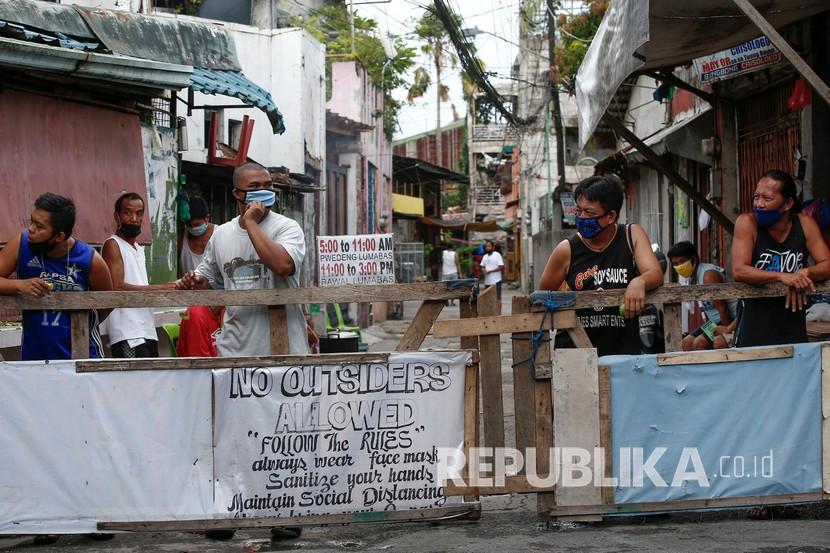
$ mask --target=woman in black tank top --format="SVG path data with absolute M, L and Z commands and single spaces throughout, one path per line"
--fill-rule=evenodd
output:
M 763 176 L 756 186 L 753 213 L 741 215 L 736 222 L 733 246 L 733 272 L 736 281 L 757 284 L 780 282 L 790 286 L 786 298 L 760 298 L 743 300 L 735 337 L 735 345 L 741 347 L 806 342 L 805 294 L 815 289 L 813 282 L 830 277 L 830 253 L 815 222 L 810 218 L 799 214 L 800 205 L 797 199 L 795 185 L 790 175 L 780 171 L 770 171 Z M 809 256 L 816 262 L 808 267 Z
M 540 283 L 540 289 L 555 290 L 566 289 L 575 291 L 625 289 L 624 314 L 616 307 L 577 310 L 577 315 L 599 355 L 622 354 L 639 354 L 641 350 L 636 316 L 645 308 L 645 293 L 663 283 L 663 273 L 653 252 L 647 234 L 637 225 L 617 225 L 618 214 L 623 202 L 622 188 L 614 176 L 597 176 L 584 180 L 574 191 L 577 208 L 577 234 L 557 246 L 548 261 Z M 562 340 L 557 339 L 557 347 L 566 347 Z

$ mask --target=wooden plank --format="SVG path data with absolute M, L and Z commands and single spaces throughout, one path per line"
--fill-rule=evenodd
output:
M 603 470 L 604 476 L 610 479 L 613 475 L 613 451 L 612 428 L 612 399 L 611 376 L 611 367 L 607 365 L 598 366 L 599 419 L 600 443 L 604 458 Z M 602 486 L 601 491 L 602 504 L 614 504 L 614 489 L 609 486 Z
M 263 367 L 282 366 L 302 366 L 377 363 L 387 363 L 389 358 L 389 353 L 332 353 L 302 356 L 294 355 L 207 358 L 194 358 L 190 357 L 145 359 L 140 360 L 128 359 L 105 359 L 81 361 L 75 364 L 77 373 L 144 370 L 178 370 Z
M 534 380 L 535 428 L 536 434 L 535 438 L 537 465 L 536 474 L 549 474 L 552 469 L 551 452 L 554 445 L 553 420 L 553 402 L 551 380 Z M 537 513 L 545 513 L 555 505 L 555 492 L 537 493 Z M 539 347 L 537 353 L 537 365 L 551 364 L 551 342 L 543 342 Z
M 516 448 L 526 455 L 527 450 L 535 446 L 535 404 L 527 399 L 534 396 L 536 375 L 531 373 L 531 363 L 524 363 L 513 367 L 513 390 L 515 438 Z M 512 334 L 512 352 L 513 364 L 529 358 L 532 352 L 531 335 L 530 332 Z M 528 296 L 514 296 L 512 300 L 512 314 L 528 313 L 530 309 L 530 300 Z M 520 474 L 525 474 L 524 466 Z
M 534 487 L 528 480 L 527 475 L 513 475 L 505 477 L 503 486 L 487 485 L 474 481 L 465 481 L 466 486 L 457 485 L 451 481 L 447 481 L 443 483 L 443 487 L 444 495 L 449 497 L 454 496 L 460 496 L 474 492 L 479 495 L 492 495 L 512 493 L 522 494 L 531 493 L 549 493 L 554 491 L 555 487 L 546 488 Z M 542 480 L 546 480 L 550 476 L 546 475 L 537 477 Z
M 580 448 L 592 452 L 600 446 L 599 393 L 597 358 L 597 350 L 592 349 L 564 349 L 554 351 L 553 362 L 553 431 L 554 445 L 558 447 Z M 594 486 L 563 486 L 557 488 L 556 499 L 556 506 L 591 505 L 602 503 L 601 489 Z
M 270 306 L 268 310 L 270 350 L 272 355 L 285 355 L 289 353 L 287 314 L 285 306 Z
M 830 494 L 830 344 L 826 343 L 822 345 L 821 355 L 822 365 L 821 379 L 822 409 L 822 446 L 823 460 L 822 464 L 823 470 L 823 484 L 822 488 L 825 494 Z
M 794 494 L 766 496 L 757 496 L 734 498 L 718 498 L 695 500 L 603 505 L 554 506 L 548 514 L 552 516 L 600 515 L 613 514 L 627 514 L 634 515 L 651 512 L 682 511 L 689 510 L 739 508 L 758 506 L 817 502 L 823 499 L 823 492 L 811 492 Z
M 682 348 L 681 344 L 682 340 L 682 323 L 681 319 L 682 313 L 682 307 L 680 303 L 672 303 L 668 304 L 664 304 L 664 334 L 665 352 L 679 352 Z
M 730 349 L 660 354 L 657 357 L 658 365 L 676 365 L 747 361 L 755 361 L 767 359 L 775 359 L 792 358 L 794 354 L 794 346 L 777 346 L 761 349 L 746 350 L 742 349 Z
M 576 319 L 575 325 L 571 328 L 567 330 L 574 344 L 578 348 L 592 348 L 594 347 L 580 321 Z
M 177 291 L 172 290 L 154 291 L 61 292 L 42 298 L 35 298 L 19 296 L 0 296 L 0 309 L 46 309 L 51 310 L 74 309 L 147 307 L 179 307 L 203 305 L 210 306 L 241 305 L 277 305 L 406 301 L 470 299 L 475 281 L 470 280 L 470 284 L 451 288 L 440 282 L 374 285 L 354 285 L 327 287 L 250 290 L 211 290 Z
M 601 119 L 631 145 L 646 159 L 649 165 L 662 174 L 673 184 L 679 188 L 707 213 L 730 234 L 734 234 L 734 221 L 727 216 L 702 193 L 671 166 L 667 163 L 621 121 L 607 112 Z
M 749 0 L 732 0 L 735 4 L 752 22 L 778 49 L 782 54 L 809 83 L 826 104 L 830 105 L 830 88 L 822 79 L 790 45 L 752 4 Z
M 500 337 L 496 335 L 483 336 L 479 337 L 480 359 L 480 372 L 484 427 L 483 444 L 487 447 L 504 447 L 504 421 L 502 387 Z M 495 287 L 491 287 L 484 291 L 478 298 L 478 315 L 497 315 L 499 309 Z
M 446 507 L 427 509 L 418 509 L 398 511 L 382 511 L 295 517 L 230 518 L 222 519 L 174 520 L 166 521 L 141 521 L 137 522 L 115 521 L 98 522 L 97 526 L 98 530 L 107 531 L 111 530 L 155 532 L 172 531 L 193 531 L 215 529 L 261 528 L 294 526 L 305 526 L 403 522 L 444 520 L 462 517 L 480 509 L 480 504 L 463 504 Z
M 85 310 L 75 310 L 70 313 L 71 335 L 71 355 L 73 359 L 88 359 L 90 354 L 89 341 L 89 312 Z
M 43 298 L 31 298 L 19 296 L 0 296 L 0 309 L 70 310 L 75 309 L 140 307 L 182 307 L 198 305 L 283 305 L 346 302 L 373 302 L 469 299 L 473 285 L 449 289 L 440 283 L 389 284 L 380 286 L 361 285 L 271 290 L 238 290 L 234 291 L 214 290 L 183 291 L 109 292 L 63 292 Z M 779 297 L 786 295 L 786 287 L 781 284 L 754 286 L 738 283 L 726 283 L 691 286 L 665 285 L 647 293 L 646 303 L 662 304 L 704 300 Z M 624 289 L 576 292 L 575 309 L 618 306 L 623 302 Z M 816 284 L 816 293 L 830 293 L 830 280 Z
M 465 379 L 464 414 L 464 451 L 468 461 L 471 457 L 471 449 L 479 445 L 479 417 L 480 409 L 478 387 L 479 361 L 477 360 L 466 367 Z M 460 318 L 464 319 L 475 318 L 478 312 L 477 305 L 468 301 L 461 301 L 459 306 Z M 460 339 L 461 349 L 475 350 L 478 354 L 478 336 L 467 336 Z M 478 494 L 470 494 L 465 496 L 465 501 L 470 502 L 478 500 Z M 465 470 L 465 477 L 469 477 L 469 471 Z
M 423 302 L 396 348 L 396 351 L 417 351 L 420 347 L 439 316 L 445 305 L 444 301 L 427 300 Z
M 446 320 L 436 321 L 433 327 L 433 334 L 436 338 L 462 336 L 468 336 L 493 335 L 506 333 L 529 332 L 538 330 L 545 318 L 545 329 L 550 330 L 551 328 L 566 329 L 573 327 L 576 323 L 575 311 L 571 310 L 553 312 L 553 320 L 551 325 L 551 317 L 541 312 L 533 313 L 523 313 L 508 315 L 502 315 L 490 317 L 480 317 L 464 320 Z

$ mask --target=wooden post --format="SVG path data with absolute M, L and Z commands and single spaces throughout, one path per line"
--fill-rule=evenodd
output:
M 423 302 L 406 332 L 396 347 L 396 351 L 415 351 L 419 349 L 444 307 L 445 301 L 428 300 Z
M 284 355 L 289 353 L 287 318 L 286 308 L 283 304 L 278 306 L 269 306 L 268 311 L 270 344 L 272 355 Z
M 552 387 L 553 391 L 553 423 L 554 445 L 559 448 L 580 448 L 593 453 L 600 445 L 600 413 L 597 350 L 593 349 L 562 349 L 554 352 Z M 602 504 L 601 490 L 591 483 L 585 486 L 557 487 L 556 506 L 591 505 Z M 578 519 L 583 522 L 598 521 L 602 518 L 595 515 Z
M 480 410 L 478 390 L 478 383 L 479 363 L 472 363 L 466 367 L 465 380 L 464 415 L 464 451 L 467 459 L 466 464 L 468 468 L 471 455 L 471 449 L 479 445 L 479 414 Z M 460 317 L 463 319 L 476 317 L 478 312 L 477 305 L 463 298 L 460 302 Z M 465 349 L 478 350 L 479 346 L 478 336 L 466 336 L 460 338 L 460 348 Z M 476 493 L 464 497 L 464 501 L 476 501 L 480 498 Z M 469 471 L 465 475 L 469 480 Z M 480 510 L 477 515 L 480 517 Z
M 752 4 L 749 0 L 733 0 L 734 3 L 750 20 L 778 49 L 782 54 L 809 83 L 826 104 L 830 105 L 830 88 L 800 56 Z
M 613 454 L 612 423 L 611 412 L 612 408 L 611 383 L 611 368 L 607 365 L 600 365 L 598 370 L 599 414 L 600 445 L 604 455 L 604 476 L 611 479 L 613 472 Z M 601 498 L 603 504 L 614 504 L 614 488 L 604 485 L 601 489 Z
M 89 313 L 85 310 L 74 310 L 70 312 L 71 336 L 71 355 L 73 359 L 88 359 L 90 354 L 89 343 Z
M 822 489 L 825 499 L 830 498 L 830 344 L 824 343 L 821 349 L 821 394 L 822 416 L 822 464 L 823 484 Z
M 663 306 L 664 312 L 664 329 L 665 351 L 670 352 L 680 351 L 682 348 L 681 344 L 682 338 L 682 323 L 681 319 L 682 313 L 682 305 L 679 303 L 668 303 Z
M 484 409 L 484 445 L 488 447 L 504 447 L 504 421 L 502 387 L 501 366 L 500 335 L 479 335 L 481 384 L 482 401 Z M 478 314 L 486 316 L 499 314 L 495 286 L 483 291 L 478 300 Z
M 535 404 L 527 399 L 535 396 L 535 374 L 532 374 L 533 364 L 528 362 L 513 367 L 514 417 L 516 448 L 526 456 L 526 451 L 530 448 L 535 446 Z M 527 360 L 532 355 L 531 333 L 512 333 L 512 350 L 514 363 Z M 528 296 L 515 296 L 512 300 L 512 314 L 528 313 L 530 309 L 530 301 Z M 525 468 L 519 473 L 525 475 Z
M 537 464 L 536 469 L 539 476 L 551 474 L 552 465 L 551 460 L 552 449 L 554 445 L 553 422 L 553 402 L 551 380 L 536 380 L 534 384 L 535 428 L 536 435 L 535 440 Z M 537 513 L 547 515 L 555 505 L 555 492 L 537 493 Z M 544 342 L 538 347 L 536 365 L 543 364 L 551 365 L 551 342 Z

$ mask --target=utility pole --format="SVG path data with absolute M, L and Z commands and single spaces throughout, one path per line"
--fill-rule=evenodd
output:
M 349 19 L 350 27 L 351 49 L 351 54 L 355 56 L 355 37 L 354 14 L 354 7 L 353 0 L 349 0 Z
M 557 167 L 558 179 L 558 187 L 563 188 L 565 184 L 565 174 L 564 141 L 561 111 L 558 88 L 555 76 L 556 76 L 555 59 L 554 55 L 556 39 L 556 20 L 554 8 L 554 0 L 546 0 L 547 17 L 548 25 L 548 54 L 550 66 L 550 70 L 549 74 L 552 103 L 553 131 L 556 142 Z
M 436 165 L 443 168 L 442 151 L 441 120 L 441 67 L 442 49 L 443 45 L 440 38 L 435 38 L 434 58 L 436 69 L 436 137 L 435 143 L 436 157 Z

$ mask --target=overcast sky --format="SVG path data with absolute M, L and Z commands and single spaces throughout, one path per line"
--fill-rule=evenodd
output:
M 518 42 L 518 20 L 519 0 L 450 0 L 449 4 L 461 15 L 464 27 L 476 27 L 485 32 L 474 39 L 480 56 L 485 63 L 485 69 L 509 76 L 518 48 L 510 43 Z M 374 18 L 382 29 L 394 34 L 404 35 L 416 45 L 413 33 L 415 22 L 423 13 L 423 6 L 429 0 L 391 0 L 387 3 L 358 5 L 361 0 L 355 0 L 355 9 L 361 16 Z M 400 128 L 395 134 L 395 138 L 405 137 L 436 128 L 436 93 L 432 86 L 424 96 L 402 109 L 399 119 Z M 450 101 L 442 103 L 441 120 L 442 126 L 453 120 L 452 104 L 454 104 L 459 115 L 464 116 L 465 104 L 463 100 L 459 70 L 444 69 L 441 80 L 449 86 Z M 418 51 L 419 62 L 429 67 L 434 82 L 434 67 L 428 57 Z M 406 90 L 396 91 L 396 98 L 406 101 Z M 491 78 L 492 82 L 498 82 L 497 78 Z

